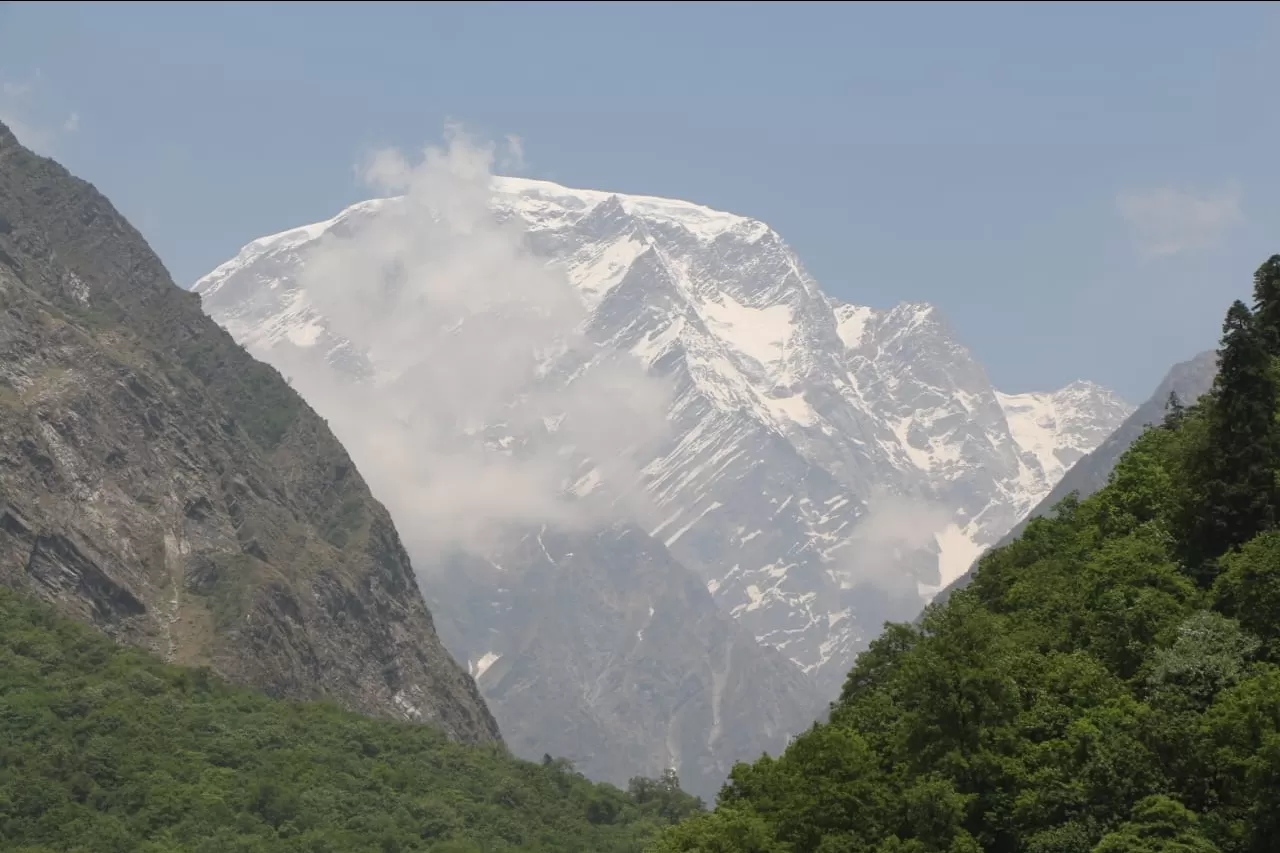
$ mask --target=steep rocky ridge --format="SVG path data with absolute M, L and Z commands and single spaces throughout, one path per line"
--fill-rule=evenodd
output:
M 431 723 L 464 742 L 500 742 L 499 731 L 470 677 L 441 646 L 396 529 L 326 425 L 272 368 L 255 361 L 200 310 L 199 298 L 177 287 L 141 237 L 93 187 L 27 150 L 0 124 L 0 582 L 39 596 L 121 641 L 147 648 L 175 662 L 207 665 L 230 679 L 285 698 L 326 698 L 370 715 Z

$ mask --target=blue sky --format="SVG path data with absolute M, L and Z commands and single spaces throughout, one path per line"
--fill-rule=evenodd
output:
M 1280 246 L 1280 109 L 1280 7 L 1275 4 L 724 4 L 614 3 L 317 4 L 0 4 L 0 116 L 26 140 L 101 188 L 148 238 L 181 284 L 188 284 L 257 236 L 327 217 L 367 194 L 352 168 L 373 147 L 437 143 L 451 118 L 482 137 L 523 139 L 526 175 L 578 186 L 683 198 L 764 219 L 785 236 L 829 293 L 882 308 L 904 299 L 935 302 L 1003 391 L 1048 389 L 1076 378 L 1095 379 L 1140 403 L 1170 364 L 1215 344 L 1228 301 L 1247 294 L 1253 269 Z

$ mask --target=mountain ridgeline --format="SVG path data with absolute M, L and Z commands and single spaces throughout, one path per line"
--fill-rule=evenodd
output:
M 1280 472 L 1280 258 L 1277 254 L 1257 269 L 1251 307 L 1237 300 L 1226 315 L 1212 388 L 1190 407 L 1171 399 L 1165 414 L 1123 453 L 1104 487 L 1082 500 L 1068 495 L 1050 516 L 1033 518 L 1013 541 L 984 555 L 970 584 L 927 612 L 919 625 L 890 624 L 850 671 L 829 720 L 800 735 L 782 755 L 736 766 L 713 811 L 668 831 L 655 850 L 759 853 L 1266 853 L 1280 836 Z
M 144 240 L 93 187 L 24 148 L 0 124 L 0 583 L 47 600 L 61 612 L 176 663 L 208 666 L 233 681 L 293 699 L 327 699 L 374 716 L 431 723 L 460 741 L 500 743 L 498 728 L 471 679 L 442 647 L 395 527 L 329 429 L 273 368 L 255 361 L 200 310 L 199 298 L 175 286 Z

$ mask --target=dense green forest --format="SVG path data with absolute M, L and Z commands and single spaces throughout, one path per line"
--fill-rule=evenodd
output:
M 1237 301 L 1226 314 L 1215 388 L 1192 408 L 1171 399 L 1164 422 L 1149 428 L 1117 465 L 1107 488 L 1083 501 L 1071 497 L 1057 507 L 1055 518 L 1034 520 L 1018 540 L 983 557 L 973 584 L 927 614 L 919 626 L 890 624 L 851 670 L 828 724 L 817 725 L 796 739 L 782 756 L 736 766 L 714 809 L 665 832 L 655 850 L 719 853 L 1255 853 L 1280 849 L 1280 421 L 1276 408 L 1280 375 L 1280 256 L 1274 256 L 1256 273 L 1253 307 Z
M 0 589 L 0 849 L 8 853 L 301 853 L 540 851 L 596 853 L 638 853 L 660 828 L 701 808 L 700 802 L 681 791 L 673 773 L 656 780 L 636 778 L 626 791 L 589 782 L 562 760 L 516 761 L 500 749 L 452 744 L 433 728 L 368 719 L 325 704 L 292 704 L 224 684 L 206 671 L 169 666 L 137 650 L 119 647 L 93 630 L 58 616 L 44 605 Z

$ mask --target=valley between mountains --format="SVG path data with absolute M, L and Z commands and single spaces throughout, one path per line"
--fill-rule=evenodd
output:
M 328 229 L 281 260 L 298 278 L 257 280 L 316 306 L 297 342 L 265 347 L 287 374 L 255 360 L 173 283 L 143 239 L 93 187 L 26 149 L 0 124 L 0 603 L 1 835 L 13 850 L 494 851 L 922 850 L 1140 850 L 1153 838 L 1190 851 L 1270 851 L 1274 830 L 1277 390 L 1280 255 L 1256 271 L 1253 310 L 1238 300 L 1227 312 L 1221 348 L 1174 367 L 1151 397 L 1043 496 L 1015 540 L 986 553 L 971 583 L 916 624 L 890 624 L 857 660 L 822 725 L 808 725 L 823 703 L 821 676 L 721 591 L 742 565 L 714 574 L 713 538 L 763 490 L 777 519 L 836 491 L 807 521 L 855 505 L 852 530 L 834 529 L 819 562 L 862 619 L 920 603 L 947 573 L 945 531 L 965 519 L 945 504 L 963 478 L 849 482 L 857 457 L 779 485 L 760 461 L 809 459 L 840 409 L 808 383 L 819 367 L 772 373 L 724 344 L 761 306 L 671 278 L 674 254 L 652 243 L 671 288 L 602 313 L 631 271 L 593 303 L 525 221 L 503 213 L 486 179 L 457 186 L 430 171 L 361 228 Z M 948 387 L 971 415 L 980 392 L 956 378 L 964 349 L 903 340 L 942 324 L 917 307 L 907 327 L 863 359 L 905 358 L 879 385 Z M 1059 428 L 1087 387 L 1075 385 L 1055 397 L 991 395 L 1020 465 L 1079 451 L 1030 441 L 1028 425 Z M 851 369 L 836 387 L 874 388 L 854 354 L 894 316 L 825 303 Z M 917 405 L 883 400 L 874 417 L 912 419 L 904 441 L 932 467 L 946 443 L 922 426 L 928 394 Z M 740 446 L 711 444 L 701 462 L 734 483 L 677 464 L 681 447 L 710 439 L 736 400 Z M 961 458 L 995 429 L 956 413 Z M 779 529 L 744 515 L 739 538 L 778 546 Z M 761 401 L 787 380 L 793 431 Z M 688 482 L 712 488 L 710 504 L 680 505 Z M 782 289 L 789 322 L 806 302 Z M 813 613 L 830 609 L 816 592 L 801 600 Z M 736 322 L 712 322 L 732 297 Z M 777 558 L 799 567 L 804 542 Z M 1047 507 L 1066 490 L 1092 495 Z M 779 345 L 784 363 L 798 326 Z

